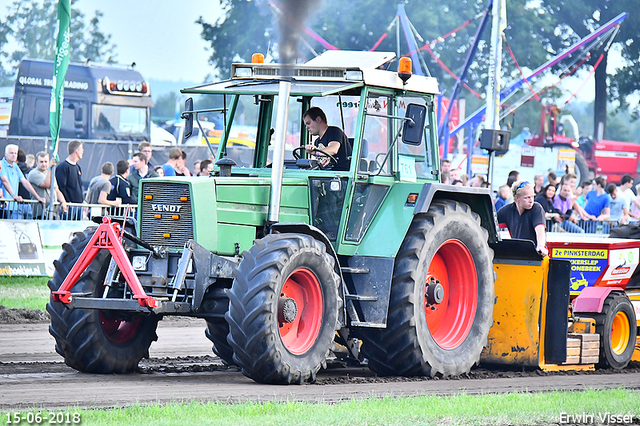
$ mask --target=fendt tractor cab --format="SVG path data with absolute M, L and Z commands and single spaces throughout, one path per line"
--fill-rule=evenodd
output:
M 261 63 L 234 64 L 229 80 L 183 90 L 185 94 L 223 96 L 225 127 L 216 151 L 216 168 L 210 177 L 143 179 L 137 221 L 116 222 L 105 216 L 101 224 L 76 235 L 65 247 L 50 284 L 52 299 L 48 305 L 57 351 L 77 370 L 98 373 L 133 371 L 156 338 L 156 325 L 163 316 L 180 315 L 204 318 L 214 351 L 226 364 L 234 364 L 255 381 L 270 383 L 298 383 L 313 380 L 328 358 L 367 360 L 369 367 L 379 375 L 454 375 L 468 372 L 479 360 L 493 320 L 494 292 L 493 244 L 500 244 L 490 192 L 484 189 L 439 184 L 439 163 L 434 98 L 438 92 L 436 79 L 411 74 L 411 63 L 402 57 L 399 72 L 386 70 L 394 58 L 394 53 L 330 51 L 302 65 L 284 67 Z M 322 107 L 330 124 L 341 128 L 350 141 L 349 169 L 339 171 L 306 153 L 304 146 L 311 141 L 302 116 L 311 107 Z M 515 253 L 524 265 L 542 265 L 532 243 L 517 242 L 501 248 L 505 257 Z M 240 129 L 251 133 L 254 144 L 228 147 L 228 139 Z M 187 133 L 199 114 L 188 100 L 185 113 Z M 561 317 L 567 319 L 568 294 Z
M 150 109 L 153 105 L 149 85 L 138 71 L 122 66 L 73 63 L 69 65 L 65 80 L 64 104 L 61 120 L 60 138 L 120 140 L 150 140 Z M 16 82 L 8 134 L 16 136 L 50 136 L 49 118 L 52 80 L 54 67 L 51 61 L 25 59 L 20 63 Z

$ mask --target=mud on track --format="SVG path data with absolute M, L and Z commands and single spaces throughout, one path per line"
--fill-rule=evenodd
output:
M 26 324 L 0 324 L 0 411 L 38 407 L 44 409 L 64 409 L 77 406 L 82 408 L 123 406 L 138 403 L 162 403 L 191 400 L 232 402 L 297 400 L 319 402 L 329 402 L 373 396 L 407 396 L 427 394 L 448 395 L 458 393 L 477 394 L 531 391 L 601 389 L 621 387 L 640 390 L 640 365 L 636 364 L 619 373 L 608 370 L 584 373 L 567 372 L 550 374 L 536 370 L 522 371 L 498 371 L 478 367 L 464 377 L 448 379 L 429 378 L 377 377 L 365 367 L 345 367 L 336 363 L 320 373 L 316 383 L 298 386 L 278 386 L 258 384 L 245 377 L 235 368 L 226 366 L 212 354 L 210 343 L 204 335 L 205 323 L 201 320 L 180 318 L 161 320 L 158 330 L 159 340 L 152 345 L 149 358 L 140 363 L 140 372 L 126 375 L 96 375 L 79 373 L 65 365 L 62 359 L 54 350 L 54 341 L 47 331 L 48 323 Z

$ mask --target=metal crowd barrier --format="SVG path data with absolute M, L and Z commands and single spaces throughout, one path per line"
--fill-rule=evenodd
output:
M 25 200 L 22 202 L 17 202 L 12 199 L 0 198 L 0 219 L 29 220 L 51 220 L 74 221 L 85 220 L 100 216 L 110 216 L 116 218 L 135 217 L 137 210 L 137 205 L 125 205 L 117 207 L 99 204 L 73 203 L 67 203 L 67 212 L 63 213 L 60 208 L 60 203 L 54 203 L 53 206 L 40 204 L 37 200 Z
M 109 216 L 116 218 L 135 217 L 137 212 L 137 205 L 125 205 L 117 207 L 99 204 L 73 203 L 67 203 L 67 213 L 60 212 L 60 203 L 54 203 L 52 210 L 49 205 L 45 206 L 35 200 L 25 200 L 19 203 L 11 199 L 0 198 L 0 219 L 37 220 L 55 220 L 70 221 L 89 220 L 94 217 Z M 607 221 L 601 222 L 580 220 L 577 224 L 558 222 L 548 219 L 546 223 L 546 232 L 564 233 L 562 232 L 600 235 L 607 236 L 611 229 L 619 226 L 618 221 Z
M 547 219 L 546 224 L 546 228 L 547 232 L 552 232 L 561 233 L 565 232 L 570 233 L 579 233 L 601 235 L 608 235 L 611 229 L 619 227 L 620 225 L 618 221 L 604 221 L 602 222 L 590 220 L 586 221 L 584 220 L 580 220 L 576 223 L 570 222 L 556 222 L 551 219 Z

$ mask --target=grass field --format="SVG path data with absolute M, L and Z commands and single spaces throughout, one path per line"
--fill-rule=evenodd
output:
M 134 425 L 138 426 L 185 425 L 253 425 L 258 426 L 281 425 L 358 425 L 528 425 L 561 423 L 594 424 L 622 423 L 625 415 L 636 424 L 640 421 L 640 396 L 637 392 L 621 389 L 616 390 L 537 393 L 523 393 L 479 396 L 459 395 L 448 397 L 431 396 L 354 400 L 333 404 L 319 404 L 294 402 L 280 403 L 246 403 L 242 404 L 202 403 L 198 402 L 152 406 L 132 406 L 127 408 L 104 410 L 78 410 L 82 425 Z M 567 416 L 586 416 L 586 421 Z M 6 423 L 8 413 L 4 413 L 2 421 Z M 69 413 L 77 412 L 70 408 Z
M 47 286 L 48 277 L 0 277 L 0 304 L 8 308 L 23 308 L 44 310 L 49 299 L 50 292 Z
M 79 410 L 68 409 L 64 413 L 78 412 L 82 425 L 133 425 L 140 426 L 155 425 L 254 425 L 258 426 L 279 425 L 403 425 L 530 425 L 556 423 L 593 424 L 640 423 L 640 393 L 631 390 L 617 389 L 602 391 L 527 393 L 478 396 L 460 395 L 447 397 L 429 396 L 356 400 L 347 401 L 336 404 L 318 404 L 294 402 L 280 403 L 253 403 L 235 404 L 190 402 L 151 406 L 133 406 L 125 408 L 102 410 Z M 48 278 L 0 277 L 0 304 L 10 308 L 44 309 L 49 297 L 47 285 Z M 12 413 L 3 412 L 0 421 L 4 424 L 15 424 L 11 419 Z M 48 411 L 39 410 L 46 419 Z M 291 390 L 294 395 L 297 387 L 291 386 Z M 579 418 L 565 416 L 586 416 Z

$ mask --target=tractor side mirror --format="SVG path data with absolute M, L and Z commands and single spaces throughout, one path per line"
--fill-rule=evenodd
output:
M 181 116 L 185 119 L 185 123 L 184 132 L 183 142 L 191 136 L 193 132 L 193 126 L 194 120 L 192 110 L 193 112 L 193 98 L 190 97 L 185 100 L 185 112 L 183 112 Z
M 426 106 L 412 103 L 407 106 L 405 117 L 405 121 L 403 125 L 402 139 L 403 143 L 413 145 L 419 145 L 422 143 L 422 139 L 427 110 Z

